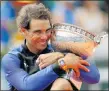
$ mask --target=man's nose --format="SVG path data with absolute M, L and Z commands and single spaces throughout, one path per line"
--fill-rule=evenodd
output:
M 44 32 L 43 34 L 42 32 L 41 39 L 46 40 L 47 40 L 47 34 Z

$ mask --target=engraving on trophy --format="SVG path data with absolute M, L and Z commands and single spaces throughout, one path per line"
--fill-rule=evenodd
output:
M 78 28 L 76 29 L 77 33 L 80 33 L 80 28 Z
M 67 32 L 68 34 L 69 32 L 68 36 L 69 35 L 74 36 L 71 38 L 75 38 L 73 39 L 78 40 L 86 41 L 90 40 L 94 41 L 95 37 L 96 36 L 87 31 L 77 26 L 69 24 L 66 24 L 62 23 L 64 24 L 58 23 L 56 24 L 54 24 L 53 27 L 55 31 L 57 31 L 58 34 L 58 31 L 65 32 L 66 32 L 66 35 L 64 36 L 67 36 Z M 75 35 L 79 37 L 75 37 L 74 35 Z M 69 36 L 67 37 L 68 39 Z M 78 39 L 76 39 L 76 38 L 77 38 Z M 72 34 L 73 34 L 73 35 L 72 35 Z
M 73 27 L 71 26 L 70 25 L 69 30 L 72 30 Z

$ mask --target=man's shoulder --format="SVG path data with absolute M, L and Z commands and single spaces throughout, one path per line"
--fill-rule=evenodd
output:
M 19 46 L 11 48 L 10 48 L 9 52 L 5 54 L 2 58 L 2 60 L 8 60 L 6 59 L 10 60 L 8 59 L 14 59 L 18 58 L 19 53 L 21 52 L 23 48 L 22 45 L 19 45 Z
M 20 59 L 19 61 L 18 55 L 17 57 L 15 54 L 8 53 L 6 54 L 2 57 L 1 64 L 2 67 L 7 73 L 8 71 L 13 69 L 13 67 L 19 67 L 20 63 Z
M 21 51 L 22 53 L 23 47 L 23 45 L 19 45 L 17 46 L 11 47 L 8 53 L 6 54 L 12 54 L 17 56 Z
M 15 64 L 19 65 L 20 61 L 18 56 L 19 54 L 20 53 L 21 53 L 23 49 L 22 45 L 19 45 L 19 46 L 11 48 L 9 52 L 4 55 L 1 60 L 2 62 L 2 66 L 4 66 L 8 67 L 8 65 L 12 65 Z

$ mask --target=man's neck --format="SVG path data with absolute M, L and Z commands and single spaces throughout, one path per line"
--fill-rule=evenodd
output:
M 35 53 L 33 54 L 38 54 L 42 51 L 36 49 L 36 47 L 35 49 L 33 45 L 32 47 L 29 43 L 26 42 L 26 45 L 30 52 Z

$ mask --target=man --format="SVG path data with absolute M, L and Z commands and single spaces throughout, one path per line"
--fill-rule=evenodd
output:
M 83 60 L 79 57 L 71 53 L 69 53 L 64 56 L 62 53 L 58 52 L 53 52 L 53 51 L 48 44 L 48 42 L 52 34 L 52 30 L 50 12 L 45 8 L 43 4 L 37 4 L 39 5 L 34 4 L 30 4 L 25 6 L 24 6 L 19 13 L 18 17 L 17 18 L 17 25 L 20 32 L 21 32 L 25 39 L 24 44 L 12 50 L 5 55 L 2 60 L 2 65 L 4 69 L 7 81 L 8 81 L 9 85 L 11 90 L 48 90 L 73 90 L 73 89 L 70 83 L 67 79 L 63 78 L 61 78 L 66 72 L 63 68 L 61 69 L 60 67 L 61 65 L 57 63 L 61 61 L 59 60 L 64 57 L 66 64 L 66 65 L 70 65 L 72 63 L 71 69 L 75 67 L 76 69 L 74 69 L 78 76 L 79 71 L 78 69 L 82 69 L 86 71 L 86 72 L 90 71 L 84 65 L 89 66 L 89 64 L 88 62 Z M 45 67 L 42 65 L 43 59 L 49 62 L 49 65 Z M 39 59 L 39 63 L 36 63 L 36 59 L 38 61 Z M 55 83 L 57 83 L 61 84 L 57 86 Z M 66 60 L 69 58 L 69 61 Z M 53 81 L 54 83 L 53 85 L 52 86 Z M 53 53 L 48 53 L 51 52 Z

